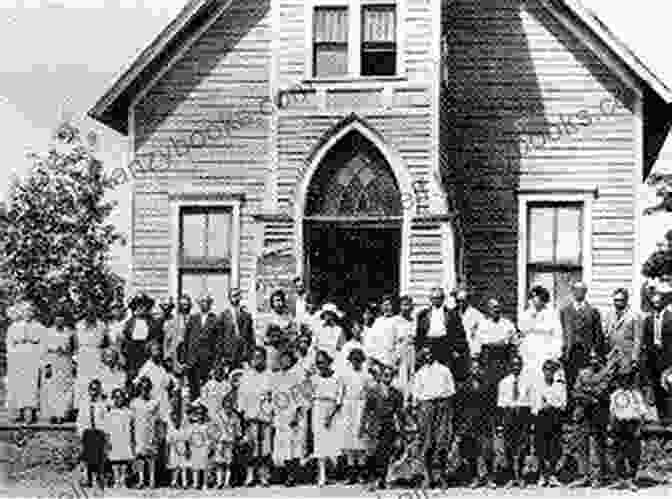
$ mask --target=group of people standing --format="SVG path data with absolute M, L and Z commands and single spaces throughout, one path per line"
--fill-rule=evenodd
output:
M 128 303 L 133 317 L 106 324 L 90 316 L 69 328 L 68 317 L 57 311 L 49 330 L 36 322 L 30 305 L 18 314 L 8 333 L 10 401 L 21 419 L 34 419 L 36 411 L 60 421 L 74 406 L 90 479 L 101 479 L 110 463 L 116 485 L 127 483 L 128 464 L 136 463 L 136 484 L 155 486 L 163 471 L 172 471 L 171 484 L 207 488 L 215 476 L 217 485 L 268 483 L 278 472 L 289 486 L 305 477 L 307 462 L 316 459 L 317 483 L 323 486 L 334 472 L 352 482 L 367 481 L 381 488 L 393 481 L 421 479 L 426 487 L 446 479 L 452 458 L 459 454 L 473 485 L 495 485 L 498 470 L 508 473 L 510 485 L 523 485 L 527 459 L 537 458 L 540 485 L 557 485 L 557 471 L 573 453 L 579 464 L 577 485 L 599 485 L 606 474 L 603 461 L 595 472 L 589 462 L 591 446 L 603 457 L 608 434 L 617 436 L 620 474 L 629 488 L 638 463 L 637 445 L 642 421 L 651 415 L 651 402 L 663 410 L 666 400 L 665 375 L 672 362 L 672 314 L 660 293 L 653 296 L 654 313 L 643 318 L 629 308 L 627 289 L 613 292 L 613 308 L 604 314 L 588 303 L 585 283 L 574 283 L 572 300 L 558 311 L 550 306 L 550 293 L 540 285 L 531 288 L 528 305 L 516 324 L 503 316 L 499 299 L 489 298 L 485 314 L 472 307 L 467 290 L 452 291 L 449 304 L 441 286 L 431 290 L 431 305 L 416 314 L 411 296 L 389 296 L 364 308 L 359 316 L 347 317 L 332 303 L 318 303 L 297 278 L 295 311 L 289 311 L 284 290 L 270 295 L 271 314 L 260 328 L 241 302 L 240 290 L 232 290 L 224 312 L 214 314 L 212 296 L 199 297 L 196 314 L 189 296 L 155 306 L 154 300 L 142 293 Z M 559 443 L 568 427 L 577 434 L 568 448 Z

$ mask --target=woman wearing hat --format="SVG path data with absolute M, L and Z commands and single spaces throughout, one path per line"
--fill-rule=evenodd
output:
M 47 331 L 44 341 L 44 352 L 42 358 L 40 396 L 40 413 L 42 418 L 47 418 L 54 424 L 63 422 L 72 409 L 73 405 L 73 362 L 72 358 L 75 346 L 74 333 L 67 323 L 66 311 L 61 308 L 56 311 L 53 325 Z
M 343 314 L 334 303 L 325 303 L 320 310 L 320 317 L 323 323 L 315 330 L 314 344 L 316 351 L 323 351 L 329 354 L 332 358 L 336 358 L 337 354 L 342 348 L 345 342 L 345 337 L 343 328 L 336 322 L 343 317 Z
M 125 359 L 128 378 L 133 380 L 142 366 L 148 360 L 147 345 L 152 341 L 156 341 L 163 346 L 163 335 L 162 324 L 158 321 L 154 320 L 151 314 L 155 301 L 145 293 L 140 293 L 131 300 L 128 307 L 132 312 L 133 316 L 126 322 L 123 333 L 121 343 L 121 352 Z

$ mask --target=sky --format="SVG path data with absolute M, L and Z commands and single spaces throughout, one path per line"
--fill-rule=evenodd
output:
M 93 130 L 99 133 L 99 155 L 110 170 L 124 163 L 127 148 L 125 138 L 84 116 L 87 111 L 134 59 L 173 18 L 187 0 L 0 0 L 0 47 L 4 47 L 0 74 L 0 134 L 2 138 L 2 166 L 0 170 L 0 199 L 4 198 L 13 175 L 24 175 L 29 165 L 24 155 L 31 151 L 45 151 L 53 127 L 64 117 L 71 118 L 86 131 Z M 672 0 L 583 0 L 584 5 L 591 9 L 672 89 L 672 59 L 669 55 L 669 42 L 664 41 L 672 11 Z M 651 234 L 642 244 L 644 254 L 648 254 L 666 228 L 672 228 L 672 217 L 663 215 L 644 218 L 644 234 Z M 672 170 L 672 144 L 669 153 L 665 150 L 658 166 Z M 128 215 L 120 209 L 115 215 L 115 222 L 125 231 L 128 224 Z M 125 189 L 121 189 L 113 196 L 122 202 L 129 195 Z M 127 255 L 121 249 L 120 260 L 125 262 Z M 642 192 L 643 196 L 651 197 L 650 192 Z

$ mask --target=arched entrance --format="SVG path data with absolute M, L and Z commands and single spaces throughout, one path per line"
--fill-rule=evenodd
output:
M 303 219 L 303 238 L 304 274 L 309 287 L 320 299 L 333 301 L 346 312 L 354 312 L 368 302 L 388 293 L 399 294 L 402 275 L 402 229 L 404 221 L 401 192 L 391 166 L 376 145 L 357 130 L 349 130 L 326 152 L 309 181 L 305 195 Z

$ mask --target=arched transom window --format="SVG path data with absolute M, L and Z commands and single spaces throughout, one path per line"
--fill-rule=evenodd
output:
M 351 132 L 329 151 L 312 180 L 307 199 L 307 216 L 376 217 L 401 216 L 402 209 L 400 192 L 390 166 L 374 145 L 359 133 Z

